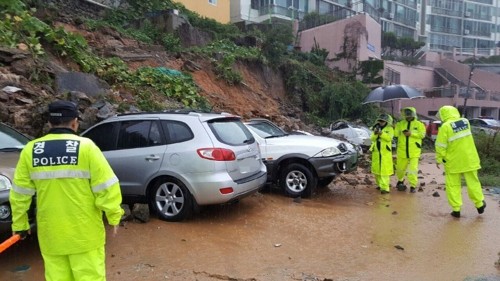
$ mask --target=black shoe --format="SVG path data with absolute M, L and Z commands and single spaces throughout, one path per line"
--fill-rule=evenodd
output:
M 411 187 L 410 189 L 410 193 L 416 193 L 416 188 L 415 187 Z
M 399 191 L 405 191 L 407 188 L 403 181 L 398 181 L 396 185 L 396 187 L 398 190 Z
M 452 210 L 451 215 L 456 218 L 460 218 L 460 211 L 453 211 Z
M 483 205 L 481 207 L 477 208 L 478 213 L 480 214 L 484 213 L 484 211 L 486 207 L 486 203 L 483 199 Z
M 381 194 L 388 194 L 391 192 L 384 190 L 383 191 L 382 189 Z

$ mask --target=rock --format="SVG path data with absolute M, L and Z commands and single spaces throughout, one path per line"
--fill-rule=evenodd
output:
M 134 218 L 144 223 L 149 221 L 150 219 L 149 206 L 146 204 L 134 204 L 132 211 L 132 214 Z
M 121 206 L 124 211 L 124 215 L 122 217 L 121 221 L 129 221 L 133 219 L 129 205 L 125 204 L 122 204 Z
M 73 91 L 85 93 L 87 95 L 91 97 L 95 97 L 103 95 L 106 95 L 110 87 L 107 83 L 99 79 L 95 76 L 90 74 L 78 72 L 67 72 L 65 73 L 60 73 L 56 74 L 56 89 L 58 94 L 62 94 Z
M 399 250 L 403 250 L 404 252 L 404 248 L 403 247 L 399 245 L 395 245 L 394 247 Z
M 372 185 L 373 183 L 373 182 L 368 175 L 366 175 L 363 181 L 368 185 Z
M 440 194 L 436 191 L 431 195 L 434 197 L 440 197 Z

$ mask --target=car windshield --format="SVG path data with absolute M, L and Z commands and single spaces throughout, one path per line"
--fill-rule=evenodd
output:
M 17 150 L 24 148 L 24 146 L 28 143 L 30 139 L 13 129 L 5 125 L 0 123 L 0 151 Z
M 280 137 L 288 135 L 287 133 L 286 133 L 278 127 L 271 123 L 265 122 L 251 122 L 246 124 L 255 131 L 254 132 L 258 135 L 263 138 L 269 138 Z

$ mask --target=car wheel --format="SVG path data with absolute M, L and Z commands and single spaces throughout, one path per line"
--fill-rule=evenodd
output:
M 329 177 L 327 177 L 319 179 L 318 182 L 317 186 L 320 187 L 326 187 L 333 181 L 335 177 L 333 176 Z
M 189 217 L 192 211 L 193 200 L 189 191 L 183 183 L 173 178 L 165 178 L 158 181 L 153 187 L 150 194 L 150 204 L 159 217 L 160 219 L 173 222 L 177 221 L 181 221 Z
M 310 197 L 315 189 L 317 185 L 317 179 L 310 170 L 306 166 L 297 163 L 293 163 L 283 168 L 280 178 L 280 187 L 285 191 L 288 196 L 293 197 Z

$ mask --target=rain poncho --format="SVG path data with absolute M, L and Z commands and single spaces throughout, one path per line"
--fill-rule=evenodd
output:
M 58 133 L 52 133 L 28 143 L 21 153 L 20 159 L 15 171 L 13 186 L 10 192 L 10 200 L 13 212 L 13 218 L 12 231 L 21 231 L 29 229 L 27 213 L 34 195 L 36 194 L 37 211 L 36 215 L 39 244 L 42 254 L 59 255 L 68 255 L 90 251 L 104 246 L 105 240 L 105 230 L 102 217 L 104 212 L 110 225 L 118 225 L 124 210 L 120 206 L 122 199 L 118 180 L 100 150 L 91 140 L 69 133 L 67 129 L 59 129 Z
M 411 158 L 420 157 L 421 153 L 422 141 L 425 137 L 426 132 L 425 125 L 421 121 L 417 120 L 416 109 L 413 107 L 407 107 L 402 109 L 401 113 L 403 119 L 396 124 L 395 129 L 395 136 L 398 139 L 397 144 L 397 158 Z M 404 111 L 411 111 L 413 114 L 414 120 L 408 121 L 404 118 L 408 115 Z M 411 135 L 409 137 L 405 136 L 403 132 L 405 130 L 411 131 Z
M 481 169 L 480 160 L 475 145 L 468 120 L 464 118 L 460 118 L 460 114 L 456 108 L 452 106 L 442 106 L 439 111 L 439 116 L 442 121 L 442 125 L 439 129 L 435 144 L 436 156 L 436 160 L 439 164 L 443 163 L 447 173 L 461 173 Z
M 372 153 L 372 158 L 371 173 L 378 175 L 392 175 L 394 172 L 392 156 L 392 140 L 394 135 L 394 131 L 392 125 L 392 117 L 389 115 L 383 115 L 385 120 L 387 122 L 385 126 L 380 128 L 382 133 L 379 135 L 372 133 L 370 137 L 372 144 L 370 149 Z M 372 127 L 372 131 L 373 130 L 377 129 L 378 123 Z

